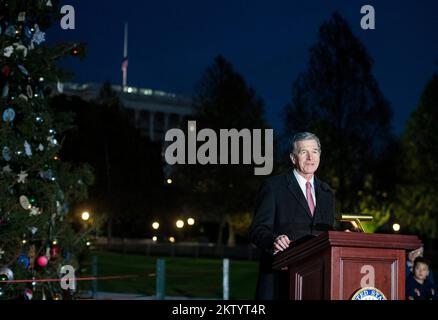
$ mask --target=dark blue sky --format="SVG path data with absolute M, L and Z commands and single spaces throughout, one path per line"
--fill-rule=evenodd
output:
M 73 5 L 76 11 L 76 30 L 63 30 L 57 25 L 45 36 L 49 41 L 68 40 L 80 40 L 88 43 L 87 59 L 81 62 L 69 58 L 64 65 L 76 73 L 75 82 L 101 82 L 108 80 L 116 85 L 121 83 L 120 65 L 123 53 L 123 34 L 124 22 L 129 22 L 129 66 L 128 85 L 145 87 L 188 95 L 193 93 L 194 86 L 207 66 L 211 64 L 216 55 L 221 54 L 228 60 L 265 101 L 267 118 L 276 131 L 282 128 L 283 122 L 281 115 L 284 105 L 291 100 L 291 84 L 306 67 L 308 59 L 308 50 L 317 40 L 319 26 L 336 10 L 349 21 L 355 35 L 361 39 L 374 61 L 373 72 L 383 93 L 391 104 L 394 113 L 393 126 L 396 133 L 401 133 L 406 120 L 417 104 L 424 86 L 438 68 L 438 0 L 416 0 L 354 1 L 350 0 L 256 1 L 230 0 L 214 1 L 208 0 L 112 1 L 95 0 L 91 1 L 65 0 L 61 3 Z M 360 7 L 366 4 L 373 5 L 376 11 L 376 30 L 365 31 L 360 28 Z

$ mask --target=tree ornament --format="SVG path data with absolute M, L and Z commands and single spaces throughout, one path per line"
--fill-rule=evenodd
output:
M 38 265 L 43 268 L 47 266 L 48 260 L 46 256 L 40 256 L 39 258 L 38 256 L 37 263 Z
M 34 34 L 32 39 L 32 43 L 36 43 L 38 45 L 45 41 L 45 33 L 40 31 L 39 28 L 38 28 L 36 32 Z
M 48 143 L 49 141 L 49 146 L 52 147 L 56 146 L 58 143 L 56 138 L 52 135 L 48 137 L 47 138 Z
M 6 267 L 2 267 L 1 269 L 0 267 L 0 275 L 2 275 L 6 276 L 6 280 L 10 281 L 14 279 L 14 275 L 11 269 L 10 269 Z
M 48 7 L 52 7 L 52 3 L 51 0 L 49 0 L 46 2 L 46 6 Z
M 26 68 L 22 65 L 18 65 L 18 67 L 23 74 L 27 76 L 29 76 L 29 74 Z
M 46 248 L 45 257 L 48 259 L 46 260 L 50 260 L 51 255 L 50 254 L 50 248 L 48 245 Z
M 11 25 L 7 27 L 5 31 L 5 35 L 9 36 L 10 37 L 15 37 L 16 33 L 15 27 L 12 25 Z
M 23 185 L 26 181 L 26 177 L 27 179 L 28 175 L 25 171 L 21 171 L 20 174 L 16 175 L 18 176 L 18 180 L 16 181 L 19 183 L 23 183 Z
M 15 117 L 15 113 L 14 109 L 10 108 L 7 108 L 3 113 L 3 121 L 7 122 L 11 122 L 13 121 Z
M 10 58 L 8 57 L 12 57 L 11 56 L 14 51 L 14 50 L 13 46 L 9 46 L 5 48 L 4 49 L 3 54 L 4 56 Z
M 4 97 L 8 97 L 9 93 L 9 85 L 7 82 L 3 88 L 2 92 L 2 96 Z
M 41 299 L 43 300 L 47 300 L 44 287 L 41 288 L 42 292 L 42 298 Z
M 12 172 L 12 170 L 9 165 L 5 166 L 4 166 L 2 170 L 3 170 L 4 173 L 8 174 Z
M 9 77 L 9 76 L 11 72 L 11 70 L 9 66 L 8 65 L 4 65 L 2 69 L 2 72 L 5 77 Z
M 28 28 L 30 27 L 25 26 L 23 29 L 24 35 L 25 35 L 27 39 L 31 39 L 33 35 L 32 36 L 32 31 Z
M 26 210 L 32 209 L 30 208 L 32 207 L 27 197 L 23 195 L 21 197 L 20 195 L 19 201 L 21 206 Z
M 6 145 L 4 148 L 3 146 L 2 155 L 4 160 L 8 162 L 9 161 L 11 160 L 11 153 L 8 147 Z
M 50 250 L 50 255 L 51 259 L 55 260 L 56 259 L 59 257 L 61 250 L 59 246 L 57 245 L 53 245 Z
M 32 216 L 40 215 L 42 212 L 42 210 L 34 206 L 32 206 L 30 210 L 30 211 L 29 215 Z
M 0 281 L 8 281 L 8 278 L 6 274 L 0 274 Z M 0 290 L 4 288 L 3 287 L 5 286 L 5 283 L 0 283 Z M 1 294 L 1 290 L 0 292 Z
M 51 169 L 47 169 L 49 170 L 41 171 L 40 173 L 40 177 L 44 179 L 54 181 L 53 173 Z
M 18 15 L 17 21 L 20 22 L 24 22 L 26 17 L 26 12 L 20 12 Z
M 79 54 L 79 48 L 76 46 L 72 48 L 71 51 L 71 55 L 74 56 L 78 56 Z
M 62 300 L 62 295 L 58 293 L 55 293 L 53 296 L 53 300 Z
M 34 97 L 33 96 L 33 91 L 31 86 L 29 85 L 27 85 L 26 90 L 27 96 L 30 98 Z
M 31 245 L 29 249 L 28 255 L 30 263 L 29 267 L 32 269 L 34 268 L 35 257 L 36 253 L 35 245 Z
M 26 270 L 28 268 L 30 263 L 29 259 L 30 258 L 26 255 L 23 254 L 19 256 L 17 260 L 17 264 L 19 265 L 23 265 Z
M 26 300 L 32 300 L 33 296 L 33 292 L 32 289 L 28 288 L 27 287 L 24 291 L 24 296 Z
M 25 140 L 24 146 L 26 155 L 29 157 L 33 156 L 32 155 L 32 152 L 30 144 L 26 141 Z
M 64 89 L 64 87 L 63 83 L 58 80 L 57 85 L 57 89 L 59 93 L 63 93 Z
M 33 236 L 34 234 L 35 236 L 35 234 L 38 230 L 38 228 L 34 227 L 30 227 L 32 228 L 29 228 Z
M 27 47 L 19 43 L 14 43 L 15 51 L 18 52 L 22 52 L 23 58 L 26 58 L 28 51 Z

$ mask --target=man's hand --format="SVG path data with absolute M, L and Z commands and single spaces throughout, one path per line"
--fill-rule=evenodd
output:
M 275 239 L 274 244 L 274 254 L 275 254 L 288 248 L 291 242 L 287 235 L 280 235 Z

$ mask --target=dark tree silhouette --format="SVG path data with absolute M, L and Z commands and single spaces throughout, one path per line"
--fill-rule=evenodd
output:
M 438 199 L 436 195 L 438 191 L 438 129 L 437 125 L 438 117 L 438 73 L 435 73 L 432 78 L 426 86 L 424 90 L 417 108 L 412 114 L 408 120 L 405 132 L 402 139 L 402 145 L 404 156 L 400 159 L 402 164 L 400 176 L 403 179 L 398 188 L 398 197 L 396 214 L 403 227 L 408 231 L 415 232 L 432 237 L 436 237 L 438 224 Z
M 228 226 L 228 244 L 233 245 L 235 241 L 235 233 L 240 231 L 245 234 L 250 221 L 257 189 L 263 176 L 254 176 L 254 165 L 220 165 L 187 165 L 178 167 L 176 182 L 180 187 L 187 205 L 193 211 L 197 212 L 201 221 L 212 221 L 219 224 L 218 244 L 222 244 L 224 226 Z M 245 81 L 222 56 L 218 56 L 212 65 L 208 67 L 196 87 L 196 96 L 194 97 L 195 115 L 193 120 L 197 120 L 197 132 L 203 128 L 209 128 L 214 129 L 219 139 L 219 129 L 267 128 L 263 116 L 264 108 L 263 103 L 252 88 L 248 87 Z
M 321 167 L 319 172 L 337 191 L 336 196 L 340 210 L 354 210 L 357 199 L 357 192 L 364 184 L 365 176 L 373 171 L 374 161 L 385 148 L 390 132 L 391 109 L 381 92 L 376 81 L 371 72 L 372 62 L 364 46 L 353 34 L 348 24 L 338 13 L 334 13 L 329 21 L 321 24 L 318 41 L 310 50 L 310 58 L 307 70 L 294 82 L 292 103 L 285 107 L 286 134 L 289 138 L 295 131 L 313 131 L 320 137 L 323 149 Z
M 78 163 L 87 162 L 93 167 L 95 176 L 95 183 L 90 190 L 90 197 L 86 204 L 94 213 L 102 216 L 106 222 L 106 233 L 108 237 L 114 236 L 123 237 L 142 237 L 151 236 L 150 227 L 153 217 L 162 213 L 165 200 L 162 169 L 161 146 L 142 136 L 139 131 L 133 125 L 126 111 L 123 107 L 117 95 L 111 88 L 109 84 L 105 84 L 95 102 L 86 102 L 77 97 L 58 96 L 57 104 L 67 110 L 75 113 L 77 126 L 70 134 L 64 143 L 62 157 Z

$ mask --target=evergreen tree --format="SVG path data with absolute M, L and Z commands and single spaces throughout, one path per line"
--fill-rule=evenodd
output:
M 76 253 L 83 248 L 86 241 L 85 237 L 77 236 L 68 221 L 70 213 L 69 207 L 73 202 L 87 197 L 87 188 L 93 179 L 88 166 L 74 167 L 58 158 L 64 133 L 71 125 L 71 119 L 68 114 L 58 113 L 55 107 L 49 105 L 50 84 L 63 80 L 64 73 L 55 65 L 58 59 L 69 54 L 77 55 L 82 47 L 75 44 L 60 44 L 53 47 L 44 46 L 45 32 L 58 17 L 59 9 L 56 1 L 1 0 L 0 5 L 0 58 L 2 70 L 0 76 L 1 108 L 2 116 L 0 128 L 0 148 L 2 153 L 0 159 L 0 280 L 22 280 L 17 283 L 0 283 L 0 298 L 32 298 L 43 299 L 59 298 L 62 291 L 59 282 L 45 282 L 45 278 L 60 278 L 63 265 L 77 266 Z M 44 281 L 32 281 L 40 278 Z
M 371 71 L 373 63 L 364 46 L 352 32 L 348 24 L 339 14 L 335 13 L 328 22 L 323 23 L 320 28 L 318 41 L 310 50 L 310 58 L 307 70 L 294 82 L 292 103 L 285 108 L 285 118 L 286 134 L 289 139 L 296 131 L 310 131 L 318 134 L 322 144 L 322 158 L 319 175 L 328 182 L 336 191 L 337 206 L 339 210 L 354 211 L 362 209 L 358 207 L 358 191 L 364 188 L 373 192 L 372 197 L 377 196 L 375 192 L 380 189 L 381 177 L 372 176 L 382 151 L 387 147 L 390 134 L 391 109 L 388 103 L 383 96 Z M 386 179 L 392 178 L 387 175 Z
M 402 180 L 398 188 L 397 209 L 395 210 L 397 218 L 404 230 L 418 233 L 432 237 L 436 237 L 438 230 L 438 199 L 436 195 L 438 191 L 438 167 L 437 163 L 438 155 L 438 132 L 436 124 L 438 120 L 438 73 L 435 73 L 424 89 L 419 103 L 417 109 L 413 112 L 408 121 L 405 132 L 402 139 L 403 157 L 401 159 L 402 166 L 399 174 Z
M 177 177 L 174 182 L 180 185 L 187 206 L 200 215 L 200 221 L 213 221 L 219 224 L 219 229 L 217 241 L 220 245 L 224 237 L 222 233 L 224 227 L 228 225 L 228 245 L 234 245 L 236 233 L 244 234 L 249 225 L 254 207 L 255 195 L 264 176 L 255 176 L 252 165 L 232 164 L 211 164 L 209 165 L 189 165 L 177 167 Z M 225 60 L 222 56 L 218 56 L 212 65 L 208 67 L 196 87 L 196 94 L 194 98 L 195 113 L 194 118 L 197 122 L 197 131 L 206 128 L 214 129 L 218 138 L 220 129 L 235 129 L 240 130 L 244 128 L 253 129 L 258 128 L 262 129 L 266 128 L 263 102 L 247 84 L 241 75 L 236 72 L 230 63 Z
M 93 166 L 96 183 L 89 188 L 90 199 L 79 205 L 92 211 L 106 222 L 106 234 L 109 239 L 113 236 L 118 237 L 153 237 L 150 231 L 153 218 L 163 217 L 165 211 L 164 207 L 170 197 L 165 192 L 164 179 L 161 168 L 162 162 L 160 144 L 149 140 L 134 126 L 132 117 L 128 114 L 128 109 L 123 106 L 117 94 L 107 82 L 102 88 L 95 101 L 85 101 L 75 96 L 60 95 L 54 99 L 53 103 L 66 112 L 73 112 L 75 116 L 75 128 L 71 130 L 65 140 L 61 154 L 62 158 L 78 164 L 85 162 Z

